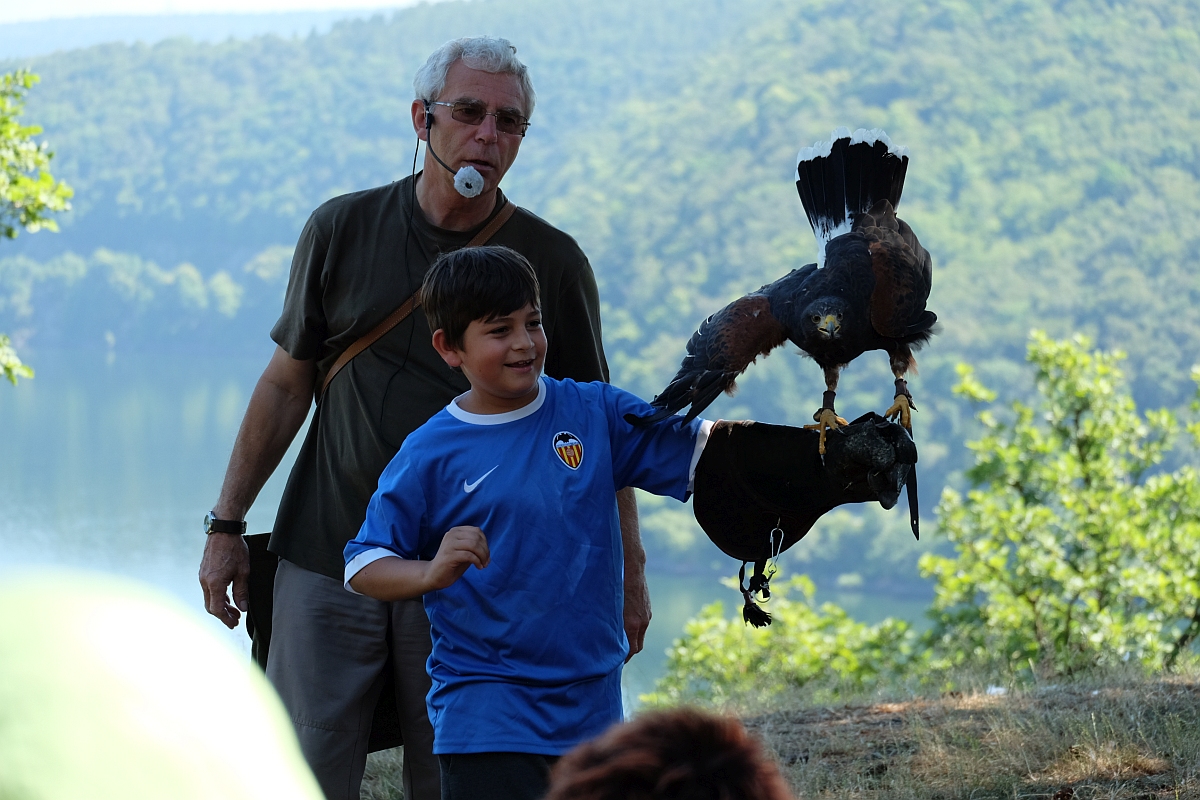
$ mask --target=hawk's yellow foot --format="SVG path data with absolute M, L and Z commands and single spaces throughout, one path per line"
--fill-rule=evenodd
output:
M 916 410 L 915 405 L 913 405 L 907 395 L 901 394 L 896 396 L 892 405 L 884 412 L 883 416 L 890 420 L 897 421 L 907 430 L 911 432 L 911 412 Z
M 840 427 L 848 425 L 848 421 L 839 416 L 830 408 L 821 408 L 814 416 L 815 424 L 804 425 L 804 429 L 814 429 L 819 431 L 819 454 L 823 456 L 825 452 L 826 432 L 830 429 L 836 430 Z

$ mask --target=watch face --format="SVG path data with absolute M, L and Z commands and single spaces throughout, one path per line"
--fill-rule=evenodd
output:
M 212 524 L 213 518 L 211 512 L 210 512 L 205 515 L 204 522 L 204 531 L 206 534 L 211 533 Z

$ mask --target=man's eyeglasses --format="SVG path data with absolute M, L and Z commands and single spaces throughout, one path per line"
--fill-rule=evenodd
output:
M 480 125 L 486 116 L 495 116 L 497 130 L 502 133 L 513 135 L 524 136 L 530 123 L 527 118 L 508 111 L 488 112 L 484 104 L 476 102 L 460 102 L 450 103 L 434 101 L 430 104 L 451 108 L 451 115 L 454 120 L 473 126 Z

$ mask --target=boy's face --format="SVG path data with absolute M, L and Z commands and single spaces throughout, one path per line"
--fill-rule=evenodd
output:
M 493 414 L 516 410 L 533 401 L 537 395 L 537 383 L 542 373 L 547 344 L 539 310 L 528 304 L 522 309 L 488 321 L 474 320 L 466 329 L 461 348 L 449 347 L 442 329 L 435 331 L 433 338 L 434 347 L 450 366 L 461 368 L 471 385 L 471 391 L 460 403 L 460 407 L 471 413 Z

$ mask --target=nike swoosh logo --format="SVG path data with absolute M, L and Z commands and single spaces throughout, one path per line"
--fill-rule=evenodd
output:
M 498 464 L 474 482 L 470 483 L 464 480 L 463 486 L 464 492 L 471 493 L 493 472 L 498 468 Z

